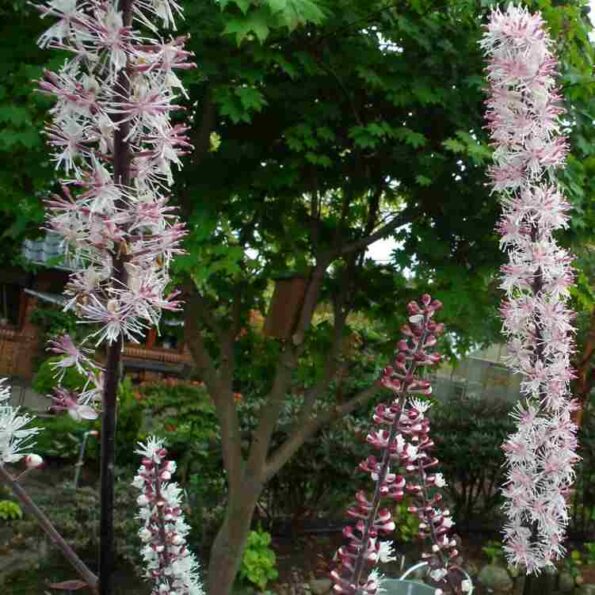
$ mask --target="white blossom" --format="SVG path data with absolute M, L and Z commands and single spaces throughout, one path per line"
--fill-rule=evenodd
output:
M 131 25 L 125 22 L 117 0 L 46 0 L 37 5 L 42 17 L 53 22 L 39 40 L 40 46 L 65 49 L 69 58 L 57 72 L 44 71 L 39 90 L 55 99 L 46 133 L 52 159 L 63 176 L 63 192 L 47 201 L 48 227 L 62 237 L 69 259 L 77 264 L 66 288 L 67 302 L 65 308 L 74 312 L 82 323 L 94 325 L 89 337 L 95 345 L 125 341 L 139 342 L 149 326 L 158 325 L 163 311 L 177 309 L 177 293 L 169 291 L 169 266 L 174 255 L 181 253 L 180 242 L 185 232 L 167 198 L 173 180 L 173 168 L 181 166 L 181 156 L 191 150 L 186 125 L 171 122 L 172 112 L 180 108 L 176 97 L 186 95 L 177 71 L 193 68 L 192 54 L 184 49 L 185 37 L 160 35 L 157 25 L 174 29 L 174 19 L 182 16 L 181 6 L 173 0 L 134 0 Z M 91 417 L 88 409 L 95 407 L 97 389 L 86 387 L 83 395 L 59 394 L 57 405 L 78 419 Z M 69 344 L 53 365 L 60 379 L 69 366 L 86 375 L 92 367 L 85 349 Z M 116 157 L 114 139 L 120 133 L 130 154 L 130 180 L 115 180 Z
M 34 446 L 34 436 L 39 432 L 38 428 L 29 425 L 34 418 L 28 415 L 20 413 L 20 408 L 14 407 L 7 403 L 10 397 L 10 389 L 5 385 L 6 379 L 0 379 L 0 464 L 11 463 L 16 463 L 30 453 L 30 449 Z

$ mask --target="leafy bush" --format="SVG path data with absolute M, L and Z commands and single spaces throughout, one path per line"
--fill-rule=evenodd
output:
M 47 341 L 47 339 L 66 333 L 74 336 L 80 332 L 76 319 L 72 312 L 65 312 L 63 309 L 52 304 L 46 304 L 42 302 L 38 302 L 35 309 L 31 314 L 30 321 L 36 325 L 41 332 L 42 336 L 42 341 Z
M 9 521 L 18 519 L 22 518 L 23 514 L 22 510 L 19 504 L 11 500 L 0 500 L 0 520 L 5 521 Z
M 57 380 L 55 371 L 51 364 L 59 359 L 58 357 L 51 357 L 46 359 L 40 364 L 32 382 L 32 388 L 37 392 L 44 395 L 50 394 L 57 385 L 61 384 L 65 389 L 78 390 L 85 386 L 86 378 L 74 368 L 67 368 L 60 384 Z
M 593 414 L 595 403 L 590 403 L 583 412 L 583 421 L 578 433 L 579 444 L 581 459 L 576 467 L 577 478 L 574 488 L 574 494 L 572 502 L 571 521 L 571 529 L 578 537 L 589 538 L 595 530 L 595 418 Z
M 239 574 L 240 578 L 247 581 L 256 586 L 261 590 L 265 589 L 269 581 L 274 580 L 278 577 L 278 572 L 276 568 L 276 557 L 274 551 L 270 548 L 271 540 L 270 534 L 260 529 L 256 531 L 250 531 L 247 541 L 243 556 Z
M 496 564 L 503 562 L 505 557 L 503 547 L 501 542 L 493 540 L 489 540 L 482 548 L 482 550 L 491 565 Z
M 512 406 L 510 402 L 468 397 L 455 397 L 443 402 L 437 402 L 430 412 L 432 423 L 432 433 L 436 448 L 436 455 L 440 460 L 441 468 L 448 482 L 447 493 L 452 500 L 456 517 L 459 523 L 479 518 L 485 520 L 499 510 L 498 505 L 500 498 L 499 487 L 502 481 L 504 460 L 501 445 L 513 428 L 513 424 L 509 414 Z
M 74 549 L 82 555 L 94 556 L 99 546 L 99 495 L 96 487 L 82 487 L 74 491 L 71 480 L 55 486 L 47 486 L 42 490 L 34 490 L 33 497 L 42 510 L 51 510 L 51 520 L 59 532 Z M 137 538 L 138 523 L 135 517 L 136 506 L 136 495 L 130 486 L 131 477 L 127 474 L 116 483 L 115 492 L 116 503 L 114 525 L 115 529 L 116 549 L 118 557 L 140 568 L 138 536 Z M 23 519 L 15 522 L 15 530 L 23 534 L 27 544 L 36 549 L 40 538 L 38 523 L 26 514 Z
M 36 438 L 36 445 L 35 452 L 47 460 L 54 460 L 59 459 L 65 462 L 74 464 L 78 459 L 81 442 L 86 431 L 100 428 L 100 422 L 78 422 L 74 420 L 67 414 L 61 414 L 48 417 L 37 417 L 34 424 L 41 429 Z M 88 440 L 85 457 L 85 461 L 97 461 L 99 456 L 99 446 L 97 440 Z
M 393 516 L 396 524 L 396 535 L 399 541 L 403 543 L 407 543 L 412 541 L 417 537 L 419 530 L 419 519 L 415 514 L 409 511 L 410 503 L 406 497 L 404 500 L 396 504 Z
M 288 462 L 268 484 L 261 498 L 262 508 L 267 514 L 269 523 L 281 520 L 290 519 L 295 522 L 303 519 L 333 516 L 343 519 L 343 514 L 353 497 L 353 479 L 361 457 L 368 420 L 367 415 L 362 415 L 360 420 L 354 416 L 346 416 L 321 432 L 313 439 L 305 443 L 295 457 L 291 458 Z M 279 441 L 287 436 L 280 433 L 274 437 Z M 365 482 L 365 476 L 361 473 L 361 479 Z
M 187 493 L 189 508 L 187 518 L 193 529 L 188 539 L 192 547 L 205 547 L 223 518 L 225 491 L 225 478 L 222 468 L 219 428 L 215 412 L 210 398 L 202 384 L 177 381 L 144 384 L 134 391 L 137 409 L 141 411 L 143 419 L 138 439 L 144 439 L 149 433 L 166 438 L 169 453 L 178 465 L 177 478 Z

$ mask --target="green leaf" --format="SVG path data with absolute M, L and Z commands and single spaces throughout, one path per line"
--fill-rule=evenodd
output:
M 236 89 L 235 93 L 238 96 L 243 107 L 247 111 L 253 111 L 260 112 L 267 102 L 262 92 L 260 90 L 253 87 L 241 87 Z
M 270 20 L 265 9 L 259 9 L 248 12 L 246 15 L 234 17 L 227 21 L 223 31 L 223 35 L 234 35 L 238 46 L 245 40 L 250 40 L 254 34 L 259 42 L 263 43 L 269 35 L 270 29 Z
M 424 135 L 418 132 L 416 132 L 407 127 L 402 127 L 395 130 L 394 133 L 395 138 L 401 139 L 407 144 L 414 148 L 418 148 L 422 147 L 427 143 L 426 139 Z

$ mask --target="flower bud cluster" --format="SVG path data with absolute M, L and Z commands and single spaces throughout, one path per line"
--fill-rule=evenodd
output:
M 424 294 L 419 303 L 411 302 L 408 306 L 409 322 L 401 328 L 403 338 L 396 344 L 397 351 L 393 364 L 386 367 L 380 380 L 382 386 L 392 391 L 394 400 L 376 405 L 373 416 L 373 427 L 365 438 L 375 452 L 361 462 L 358 468 L 368 474 L 374 484 L 373 492 L 358 491 L 353 504 L 346 513 L 354 521 L 343 530 L 346 543 L 337 551 L 338 565 L 331 573 L 335 593 L 350 595 L 372 595 L 378 592 L 380 579 L 374 565 L 392 558 L 392 550 L 386 539 L 396 530 L 392 512 L 393 503 L 401 501 L 407 493 L 417 494 L 419 463 L 421 459 L 424 481 L 438 488 L 441 481 L 439 474 L 427 474 L 425 470 L 434 464 L 426 458 L 425 449 L 429 447 L 429 440 L 423 433 L 427 423 L 420 412 L 407 405 L 407 399 L 431 396 L 431 384 L 420 376 L 420 368 L 440 363 L 440 355 L 432 350 L 444 329 L 443 325 L 434 321 L 433 316 L 441 307 L 441 303 Z
M 187 549 L 186 538 L 189 528 L 184 519 L 181 503 L 181 489 L 171 479 L 176 467 L 175 462 L 167 459 L 167 451 L 163 445 L 163 441 L 155 438 L 150 438 L 144 443 L 140 443 L 137 452 L 143 457 L 141 465 L 133 481 L 132 485 L 141 492 L 137 499 L 141 527 L 138 534 L 142 544 L 141 553 L 146 571 L 146 575 L 153 585 L 151 595 L 203 595 L 204 592 L 198 576 L 198 563 L 193 554 Z
M 42 17 L 54 21 L 39 40 L 39 45 L 66 51 L 69 58 L 57 72 L 46 71 L 39 85 L 41 92 L 55 99 L 46 133 L 56 167 L 63 173 L 62 192 L 47 202 L 48 228 L 61 236 L 76 270 L 71 275 L 66 291 L 69 298 L 66 308 L 74 311 L 82 322 L 93 325 L 92 337 L 97 345 L 125 340 L 139 341 L 148 327 L 158 324 L 163 310 L 176 310 L 179 306 L 176 292 L 168 293 L 170 260 L 180 251 L 180 242 L 185 232 L 168 200 L 168 192 L 173 180 L 172 168 L 181 166 L 181 157 L 192 148 L 186 135 L 187 126 L 171 122 L 172 114 L 181 107 L 175 101 L 185 93 L 177 72 L 195 67 L 191 53 L 184 49 L 185 37 L 162 38 L 157 27 L 175 28 L 174 17 L 181 16 L 180 5 L 174 0 L 46 0 L 37 5 Z M 71 360 L 69 364 L 77 366 L 83 360 Z M 90 403 L 83 400 L 80 405 L 86 407 Z
M 440 461 L 431 454 L 435 444 L 430 437 L 430 420 L 424 415 L 430 406 L 430 402 L 412 398 L 406 404 L 402 432 L 416 452 L 415 460 L 405 461 L 405 478 L 407 482 L 405 491 L 411 502 L 408 510 L 419 518 L 418 537 L 430 547 L 422 555 L 422 559 L 427 562 L 429 569 L 428 577 L 435 586 L 444 592 L 449 591 L 458 593 L 471 590 L 471 586 L 460 570 L 462 559 L 459 549 L 460 538 L 452 533 L 454 523 L 450 511 L 445 507 L 440 489 L 446 486 L 443 475 L 435 470 Z
M 492 13 L 482 44 L 488 58 L 488 76 L 490 87 L 486 117 L 494 148 L 494 165 L 490 172 L 493 189 L 502 193 L 503 214 L 497 228 L 509 260 L 502 268 L 502 288 L 507 294 L 502 306 L 503 328 L 508 340 L 511 367 L 522 375 L 521 392 L 524 399 L 514 413 L 518 428 L 504 445 L 508 468 L 504 492 L 506 499 L 505 551 L 511 563 L 523 565 L 529 573 L 538 572 L 562 555 L 568 515 L 565 498 L 574 478 L 573 464 L 576 460 L 576 429 L 571 419 L 574 404 L 569 394 L 569 383 L 573 376 L 570 359 L 574 349 L 572 319 L 575 314 L 567 307 L 573 278 L 570 254 L 557 244 L 554 233 L 568 226 L 568 204 L 554 178 L 555 169 L 563 165 L 568 144 L 562 132 L 563 109 L 555 78 L 558 66 L 542 16 L 512 5 L 504 12 L 497 10 Z

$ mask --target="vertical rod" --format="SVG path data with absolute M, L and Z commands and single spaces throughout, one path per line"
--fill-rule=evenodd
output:
M 104 381 L 102 429 L 101 436 L 100 493 L 101 510 L 100 515 L 99 587 L 100 595 L 112 595 L 115 554 L 114 549 L 113 521 L 114 505 L 114 483 L 117 407 L 117 393 L 120 376 L 123 345 L 123 339 L 120 337 L 108 345 Z M 123 187 L 128 187 L 130 183 L 130 170 L 131 154 L 130 143 L 126 140 L 129 130 L 128 122 L 119 122 L 114 134 L 113 167 L 114 182 Z M 120 284 L 126 282 L 125 261 L 124 251 L 119 249 L 113 255 L 113 268 L 112 272 L 113 282 Z M 125 99 L 130 93 L 130 84 L 127 68 L 123 68 L 117 75 L 114 91 Z M 132 22 L 132 0 L 120 0 L 118 7 L 122 14 L 124 27 L 130 27 Z
M 108 347 L 104 386 L 101 443 L 100 487 L 100 540 L 99 565 L 100 595 L 112 595 L 114 564 L 114 542 L 113 533 L 115 448 L 117 401 L 117 391 L 119 378 L 122 347 L 122 340 L 117 340 Z

